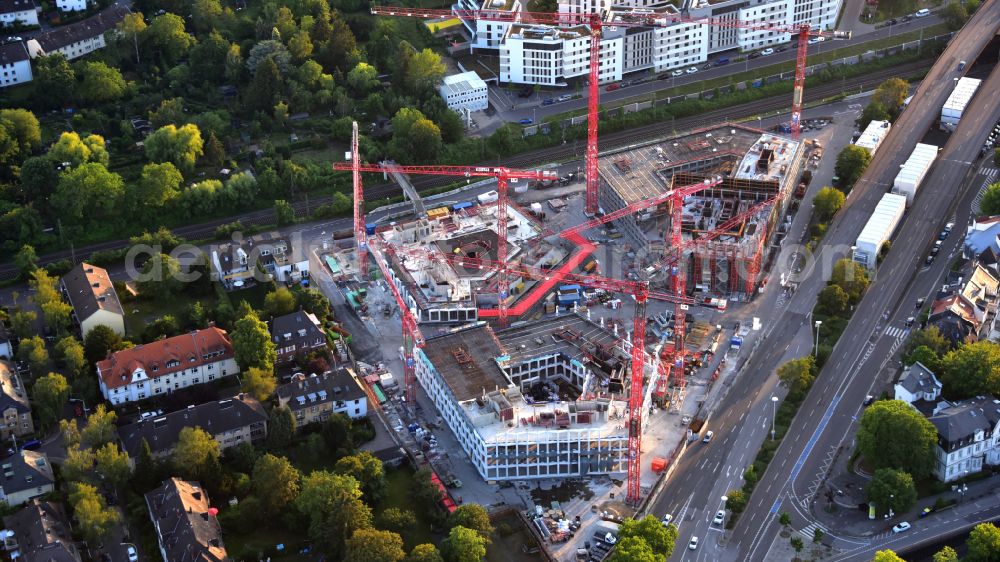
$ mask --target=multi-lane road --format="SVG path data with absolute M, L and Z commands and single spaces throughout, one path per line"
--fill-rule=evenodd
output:
M 821 489 L 822 476 L 843 443 L 878 371 L 901 340 L 886 335 L 882 312 L 890 312 L 890 326 L 902 326 L 899 318 L 911 315 L 913 305 L 906 293 L 915 274 L 925 281 L 916 292 L 926 294 L 948 261 L 940 258 L 929 272 L 920 273 L 927 250 L 942 225 L 952 218 L 960 196 L 956 194 L 957 187 L 973 170 L 985 136 L 999 116 L 997 72 L 982 87 L 958 129 L 949 140 L 895 238 L 906 241 L 889 254 L 787 434 L 767 472 L 762 477 L 735 530 L 711 532 L 705 517 L 719 508 L 726 478 L 732 479 L 734 471 L 711 473 L 715 467 L 735 467 L 738 473 L 753 459 L 738 460 L 739 444 L 763 441 L 764 433 L 749 421 L 772 416 L 773 371 L 786 357 L 787 346 L 799 333 L 811 330 L 810 311 L 835 259 L 846 254 L 883 193 L 887 191 L 901 164 L 934 121 L 959 74 L 958 60 L 973 61 L 1000 26 L 1000 15 L 992 1 L 984 5 L 949 46 L 917 90 L 909 108 L 898 119 L 878 154 L 828 231 L 814 268 L 807 268 L 798 280 L 799 288 L 783 310 L 772 319 L 759 353 L 750 359 L 717 409 L 711 423 L 717 443 L 684 457 L 653 507 L 653 513 L 682 510 L 688 523 L 680 522 L 682 548 L 693 534 L 703 539 L 698 551 L 676 550 L 676 560 L 764 560 L 778 527 L 776 514 L 787 510 L 801 527 L 809 522 L 810 499 Z M 944 252 L 951 252 L 959 236 L 952 235 Z

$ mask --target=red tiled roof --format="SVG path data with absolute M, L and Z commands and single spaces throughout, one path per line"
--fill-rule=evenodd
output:
M 212 327 L 196 331 L 138 346 L 111 354 L 108 358 L 97 363 L 98 372 L 108 389 L 126 386 L 131 382 L 133 373 L 138 369 L 142 368 L 150 379 L 175 373 L 191 368 L 213 363 L 234 357 L 234 351 L 230 340 L 226 332 L 216 327 Z

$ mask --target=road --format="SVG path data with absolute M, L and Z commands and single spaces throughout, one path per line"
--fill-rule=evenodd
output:
M 705 69 L 706 62 L 697 64 L 698 72 L 664 80 L 653 80 L 620 88 L 609 92 L 602 88 L 600 98 L 602 105 L 635 98 L 647 99 L 657 92 L 675 87 L 750 71 L 785 62 L 794 62 L 796 57 L 795 42 L 783 46 L 786 50 L 766 57 Z M 505 122 L 516 122 L 527 117 L 538 123 L 549 117 L 567 112 L 585 110 L 587 106 L 587 88 L 582 88 L 579 92 L 583 97 L 546 106 L 541 104 L 545 98 L 554 97 L 567 92 L 565 88 L 549 92 L 541 92 L 526 99 L 511 93 L 505 88 L 491 88 L 491 99 Z M 924 18 L 918 18 L 876 30 L 869 26 L 850 40 L 829 40 L 809 47 L 809 55 L 813 56 L 836 49 L 864 43 L 930 27 L 942 22 L 935 14 Z M 642 72 L 623 77 L 623 83 L 642 78 Z M 730 53 L 712 55 L 711 60 L 738 56 Z M 507 100 L 506 107 L 495 102 Z
M 868 338 L 888 306 L 899 302 L 908 279 L 919 270 L 926 251 L 937 231 L 952 214 L 946 210 L 954 197 L 954 180 L 968 173 L 988 130 L 996 120 L 993 110 L 981 119 L 963 119 L 964 129 L 954 134 L 940 157 L 933 176 L 948 180 L 925 180 L 923 191 L 895 239 L 908 241 L 890 254 L 852 321 L 788 433 L 766 474 L 762 477 L 736 529 L 728 534 L 717 533 L 725 550 L 713 555 L 705 539 L 699 551 L 678 550 L 674 559 L 699 560 L 727 559 L 763 560 L 777 528 L 775 513 L 793 510 L 799 499 L 806 498 L 815 477 L 845 434 L 845 430 L 872 383 L 850 375 L 868 347 Z M 700 522 L 722 502 L 718 486 L 738 473 L 753 459 L 745 459 L 735 472 L 714 474 L 716 483 L 698 484 L 703 473 L 738 464 L 728 454 L 738 444 L 763 441 L 763 435 L 750 439 L 757 426 L 746 421 L 772 416 L 770 401 L 774 370 L 786 356 L 787 345 L 802 331 L 810 331 L 809 317 L 816 296 L 829 274 L 829 266 L 847 253 L 883 193 L 889 188 L 898 168 L 936 118 L 940 107 L 951 91 L 958 60 L 973 60 L 996 30 L 1000 16 L 995 9 L 978 10 L 958 39 L 952 41 L 916 92 L 910 107 L 897 121 L 862 180 L 856 186 L 824 239 L 824 250 L 801 276 L 797 293 L 767 325 L 761 352 L 747 363 L 716 411 L 721 413 L 709 423 L 716 435 L 716 444 L 683 458 L 673 474 L 672 483 L 654 503 L 654 514 L 663 515 L 669 502 L 685 498 L 686 516 Z M 679 544 L 685 545 L 692 534 L 705 538 L 705 525 L 682 525 Z M 977 96 L 976 104 L 992 102 L 992 95 Z M 935 266 L 941 268 L 946 261 L 942 259 Z M 837 431 L 823 432 L 829 426 Z M 981 92 L 991 91 L 985 84 Z

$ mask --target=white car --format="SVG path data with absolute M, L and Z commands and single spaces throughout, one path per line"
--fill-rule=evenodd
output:
M 677 69 L 671 73 L 671 76 L 675 77 L 684 75 L 684 70 L 680 69 Z
M 893 527 L 892 530 L 893 533 L 901 533 L 906 531 L 910 529 L 911 525 L 907 522 L 903 521 Z
M 667 514 L 663 516 L 662 521 L 663 526 L 667 526 L 671 524 L 673 518 L 671 514 Z
M 921 9 L 914 13 L 914 17 L 920 18 L 928 16 L 931 14 L 930 10 L 925 8 L 926 9 Z
M 763 50 L 760 53 L 761 56 L 768 56 L 774 54 L 775 50 L 772 48 L 767 48 Z
M 808 40 L 808 45 L 813 45 L 818 44 L 825 41 L 825 37 L 815 37 Z
M 686 71 L 687 74 L 693 74 L 697 72 L 698 70 L 697 68 L 692 66 L 693 67 L 688 68 Z
M 137 552 L 135 547 L 131 545 L 127 547 L 127 554 L 129 562 L 137 562 L 139 558 L 138 557 Z
M 699 540 L 697 536 L 693 536 L 689 542 L 688 548 L 691 550 L 695 550 L 697 549 Z
M 713 519 L 713 525 L 723 525 L 725 520 L 725 516 L 726 514 L 724 510 L 719 510 L 715 515 Z

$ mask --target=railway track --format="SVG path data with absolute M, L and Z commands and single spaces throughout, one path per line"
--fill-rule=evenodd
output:
M 787 93 L 721 109 L 709 111 L 699 115 L 674 120 L 673 128 L 678 131 L 691 130 L 712 125 L 730 119 L 738 119 L 789 108 Z M 828 83 L 806 89 L 806 103 L 815 102 L 840 93 L 845 89 L 864 91 L 891 77 L 902 76 L 930 67 L 933 61 L 916 61 L 907 64 L 858 77 L 847 84 Z M 273 209 L 263 209 L 221 219 L 172 229 L 176 235 L 189 239 L 202 239 L 211 237 L 218 226 L 238 220 L 247 226 L 273 223 Z M 602 153 L 664 136 L 662 122 L 601 135 Z M 506 158 L 504 164 L 513 168 L 529 167 L 541 162 L 564 161 L 577 155 L 575 151 L 568 143 Z M 400 195 L 402 190 L 395 184 L 380 184 L 366 187 L 366 199 L 375 200 Z M 115 250 L 126 246 L 129 240 L 114 240 L 76 248 L 75 253 L 85 256 L 97 251 Z M 304 201 L 296 201 L 293 206 L 298 214 L 304 214 L 332 201 L 332 195 Z M 452 180 L 439 176 L 414 177 L 413 184 L 419 189 L 428 189 L 447 185 Z M 43 265 L 70 258 L 74 254 L 69 250 L 62 250 L 41 256 L 40 261 Z M 18 272 L 11 263 L 0 264 L 0 280 L 12 279 Z M 484 162 L 485 165 L 494 165 L 498 162 Z

